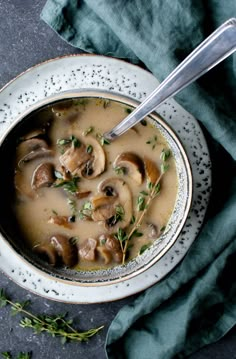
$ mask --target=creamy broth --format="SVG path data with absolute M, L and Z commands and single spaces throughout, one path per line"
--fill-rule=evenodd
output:
M 91 98 L 64 102 L 46 109 L 52 116 L 50 124 L 43 129 L 42 134 L 36 127 L 26 133 L 16 151 L 15 177 L 16 199 L 14 205 L 15 214 L 25 242 L 33 251 L 54 265 L 65 265 L 78 270 L 90 270 L 111 267 L 125 262 L 139 255 L 161 236 L 173 211 L 178 187 L 175 163 L 164 137 L 151 123 L 145 120 L 108 145 L 100 135 L 110 129 L 126 117 L 130 109 L 126 106 L 117 102 Z M 161 179 L 157 187 L 158 195 L 151 201 L 146 211 L 145 206 L 153 187 L 150 183 L 149 171 L 151 167 L 151 173 L 160 173 Z M 28 153 L 38 151 L 32 148 L 27 152 L 23 146 L 33 140 L 46 142 L 46 148 L 40 149 L 37 156 L 30 158 Z M 145 213 L 142 220 L 126 246 L 124 256 L 125 235 L 129 235 L 144 209 Z M 70 158 L 78 152 L 80 160 L 85 155 L 84 164 L 76 166 L 77 162 Z M 69 255 L 72 259 L 68 261 L 64 259 L 62 252 L 65 240 Z M 36 169 L 46 163 L 48 168 L 36 176 Z M 101 190 L 102 184 L 108 182 L 108 186 Z M 98 158 L 102 153 L 106 162 Z M 50 180 L 46 177 L 50 173 Z M 123 192 L 119 192 L 120 185 Z M 128 194 L 125 198 L 124 191 Z

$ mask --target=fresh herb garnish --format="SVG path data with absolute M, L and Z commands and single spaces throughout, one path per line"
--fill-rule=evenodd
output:
M 146 144 L 152 145 L 151 146 L 153 151 L 154 148 L 155 150 L 156 144 L 157 146 L 158 139 L 156 135 L 155 135 L 147 141 L 146 140 Z
M 115 218 L 116 222 L 115 220 L 116 224 L 118 221 L 122 221 L 124 218 L 125 213 L 124 209 L 121 205 L 117 205 L 115 208 Z
M 68 198 L 67 202 L 72 214 L 72 216 L 76 216 L 77 212 L 77 204 L 75 200 L 71 198 Z
M 140 122 L 143 126 L 147 126 L 147 121 L 143 119 L 143 120 L 140 121 Z
M 169 149 L 165 150 L 166 149 L 162 149 L 160 157 L 160 159 L 164 162 L 170 157 L 171 153 Z
M 141 195 L 139 195 L 137 199 L 137 208 L 139 212 L 144 210 L 145 208 L 145 198 Z
M 140 249 L 139 253 L 140 255 L 144 253 L 150 246 L 152 244 L 144 244 Z
M 79 218 L 82 219 L 91 218 L 92 212 L 92 205 L 90 201 L 86 201 L 83 205 L 81 209 L 79 211 Z
M 81 144 L 78 138 L 77 138 L 73 135 L 72 135 L 68 138 L 62 139 L 58 139 L 57 142 L 58 147 L 60 148 L 60 152 L 63 153 L 64 153 L 64 147 L 70 144 L 71 144 L 73 148 L 79 148 Z
M 164 232 L 166 228 L 166 226 L 162 226 L 160 230 L 160 232 Z
M 88 127 L 82 134 L 84 136 L 86 136 L 94 131 L 94 127 L 92 126 Z
M 136 219 L 134 215 L 132 215 L 130 223 L 131 225 L 135 223 Z
M 17 355 L 16 359 L 30 359 L 32 355 L 32 353 L 30 352 L 24 353 L 26 352 L 21 352 Z M 3 358 L 7 359 L 11 359 L 13 358 L 10 352 L 2 352 L 1 354 Z
M 118 239 L 121 244 L 122 244 L 122 243 L 127 241 L 128 237 L 126 233 L 123 229 L 119 228 L 118 229 L 118 230 L 116 234 L 113 236 L 117 239 Z
M 85 341 L 99 332 L 103 327 L 93 328 L 83 332 L 78 331 L 72 327 L 73 321 L 66 319 L 66 314 L 53 316 L 47 315 L 35 315 L 30 312 L 31 311 L 24 309 L 29 305 L 29 301 L 22 303 L 18 302 L 14 302 L 7 297 L 2 288 L 0 294 L 0 308 L 10 304 L 13 314 L 22 314 L 25 316 L 20 321 L 20 326 L 24 328 L 29 328 L 33 329 L 34 333 L 37 334 L 45 332 L 49 334 L 54 337 L 60 337 L 62 344 L 69 341 Z M 5 351 L 5 358 L 10 358 L 6 356 L 6 352 Z
M 79 177 L 74 176 L 71 180 L 61 180 L 52 186 L 56 188 L 63 187 L 64 190 L 72 194 L 75 194 L 78 190 L 78 185 Z
M 99 133 L 97 133 L 96 136 L 102 146 L 107 145 L 111 144 L 110 143 L 110 141 L 104 137 L 104 136 Z
M 114 170 L 117 175 L 125 175 L 126 171 L 125 167 L 121 167 L 118 166 L 114 167 Z
M 164 173 L 169 169 L 169 164 L 163 163 L 161 165 L 161 172 Z
M 3 358 L 8 359 L 12 359 L 12 356 L 10 352 L 2 352 L 1 354 Z
M 87 144 L 86 151 L 89 155 L 90 154 L 93 152 L 93 146 L 89 144 L 88 146 Z

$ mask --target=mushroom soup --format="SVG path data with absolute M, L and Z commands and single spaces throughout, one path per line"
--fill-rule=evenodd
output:
M 175 163 L 170 150 L 162 134 L 149 120 L 145 120 L 111 143 L 102 137 L 102 134 L 121 121 L 132 110 L 126 106 L 117 102 L 102 99 L 86 98 L 64 101 L 47 107 L 33 115 L 31 128 L 23 133 L 16 148 L 14 185 L 15 189 L 14 212 L 22 237 L 28 247 L 42 259 L 54 266 L 64 266 L 79 270 L 92 270 L 111 267 L 124 263 L 143 253 L 153 242 L 159 239 L 167 224 L 175 204 L 178 186 Z

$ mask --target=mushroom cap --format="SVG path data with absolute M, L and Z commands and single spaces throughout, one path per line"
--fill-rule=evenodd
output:
M 74 175 L 77 175 L 87 179 L 91 179 L 95 178 L 104 172 L 105 168 L 106 160 L 105 153 L 102 147 L 99 143 L 94 137 L 90 136 L 81 139 L 80 133 L 78 136 L 76 132 L 77 131 L 73 131 L 80 143 L 80 147 L 70 147 L 66 150 L 64 154 L 60 156 L 60 162 L 63 167 Z M 91 146 L 92 152 L 88 152 L 88 148 L 89 144 Z
M 66 266 L 71 267 L 76 264 L 77 260 L 77 248 L 71 242 L 69 238 L 65 236 L 60 234 L 55 234 L 57 235 L 53 235 L 50 239 L 50 244 L 54 247 L 56 251 L 58 256 L 61 257 L 61 258 L 63 262 Z
M 99 184 L 98 189 L 101 193 L 106 193 L 106 188 L 111 188 L 113 191 L 114 195 L 116 195 L 117 199 L 115 203 L 120 205 L 123 207 L 124 211 L 124 215 L 121 221 L 118 221 L 115 225 L 110 228 L 112 231 L 116 231 L 119 228 L 124 228 L 128 226 L 131 220 L 132 216 L 132 196 L 129 187 L 125 181 L 119 178 L 115 177 L 107 179 L 106 179 Z
M 31 185 L 33 189 L 38 189 L 44 187 L 49 187 L 54 181 L 54 167 L 52 163 L 46 162 L 47 163 L 42 163 L 37 166 L 33 173 Z
M 17 154 L 16 154 L 18 166 L 19 166 L 23 163 L 39 158 L 52 155 L 52 151 L 49 149 L 48 145 L 45 140 L 38 138 L 30 138 L 20 143 L 17 148 Z
M 82 177 L 86 178 L 87 179 L 92 179 L 97 177 L 102 173 L 104 172 L 106 164 L 106 158 L 105 153 L 102 146 L 100 144 L 94 137 L 90 136 L 86 136 L 86 137 L 85 141 L 87 146 L 92 146 L 91 161 L 92 174 L 87 175 L 85 170 L 81 172 Z
M 45 243 L 47 244 L 42 244 L 36 245 L 33 249 L 33 251 L 43 259 L 47 259 L 46 260 L 50 265 L 55 266 L 57 261 L 57 253 L 55 249 L 50 243 Z
M 117 167 L 125 168 L 130 178 L 134 180 L 138 185 L 141 185 L 143 181 L 144 177 L 144 165 L 142 160 L 139 156 L 134 153 L 130 152 L 126 152 L 122 153 L 116 158 L 114 162 L 114 166 Z

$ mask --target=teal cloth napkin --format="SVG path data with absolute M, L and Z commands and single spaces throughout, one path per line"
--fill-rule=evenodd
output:
M 106 343 L 107 358 L 150 359 L 183 358 L 200 348 L 219 339 L 236 324 L 236 154 L 236 53 L 207 74 L 179 94 L 176 99 L 200 121 L 208 142 L 213 164 L 213 190 L 205 223 L 198 237 L 182 262 L 164 279 L 141 294 L 133 303 L 122 308 L 109 328 Z M 48 0 L 40 16 L 65 40 L 72 45 L 88 52 L 128 59 L 137 64 L 140 60 L 160 80 L 164 79 L 196 46 L 222 23 L 236 14 L 236 0 L 207 0 L 151 0 L 147 1 L 139 0 Z

